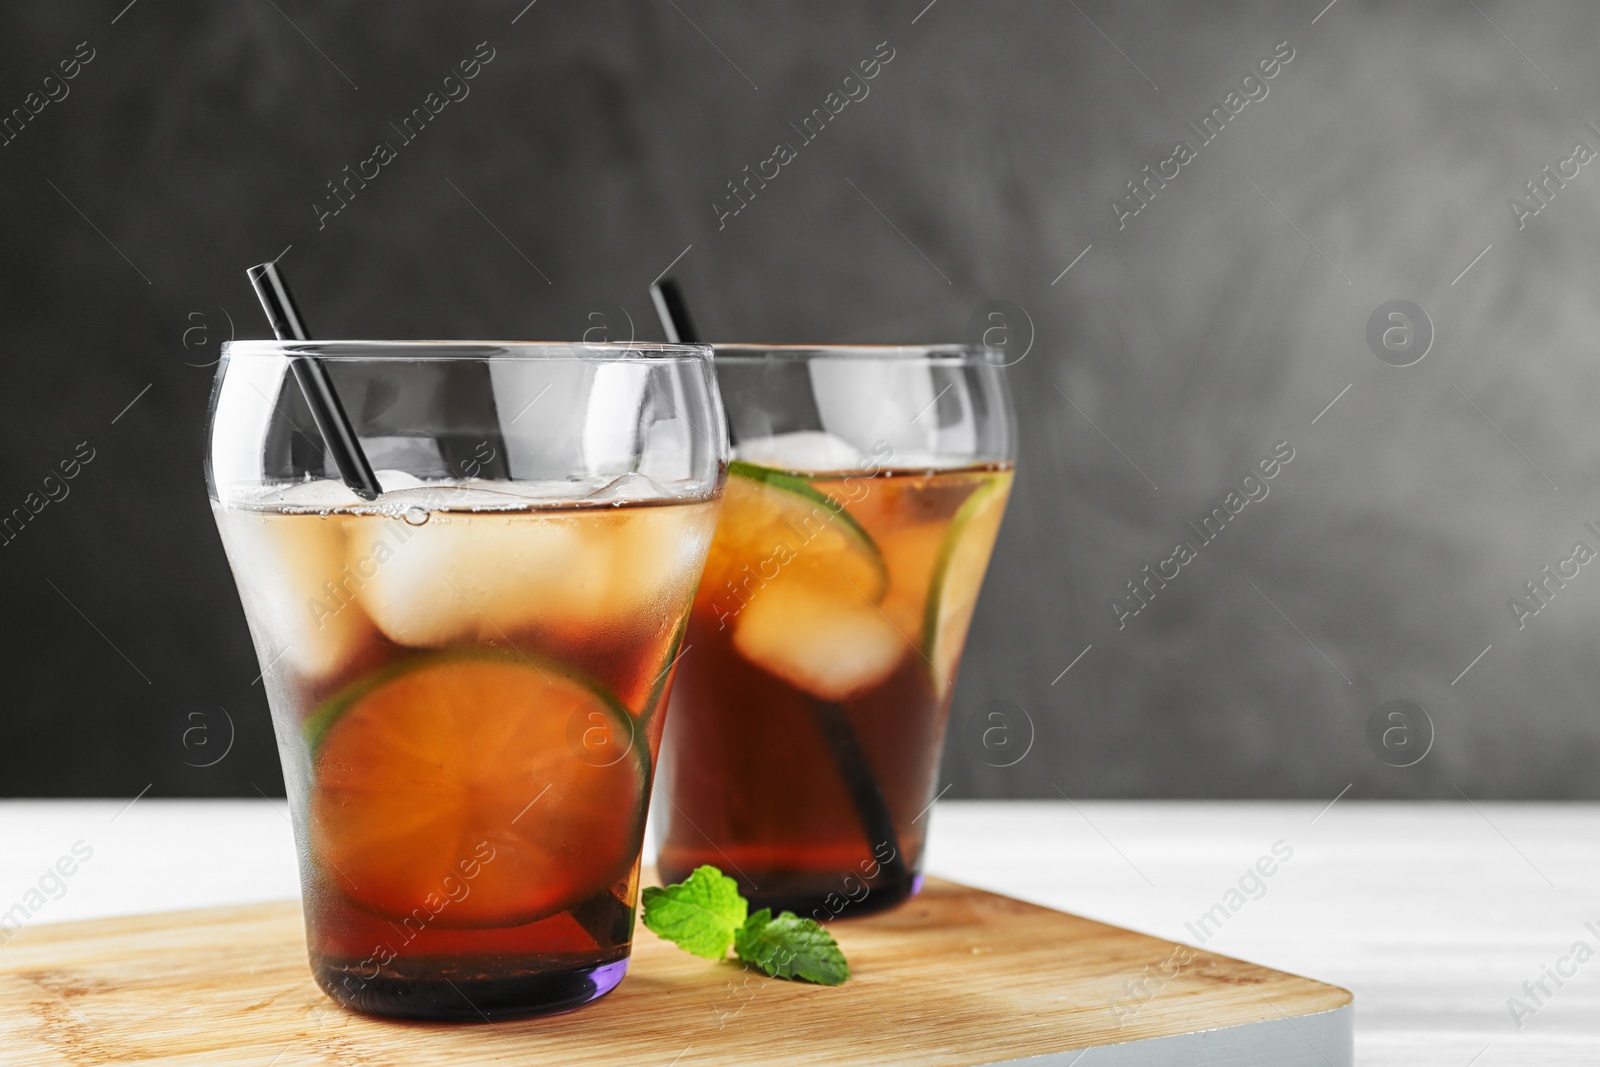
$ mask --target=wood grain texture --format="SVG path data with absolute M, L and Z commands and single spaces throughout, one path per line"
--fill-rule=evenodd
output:
M 851 982 L 834 989 L 772 980 L 691 957 L 640 928 L 630 974 L 615 993 L 568 1015 L 486 1026 L 411 1024 L 357 1017 L 335 1007 L 314 985 L 307 968 L 299 905 L 285 902 L 28 928 L 0 954 L 0 1048 L 6 1061 L 34 1064 L 229 1064 L 245 1067 L 294 1067 L 306 1064 L 742 1064 L 780 1053 L 791 1061 L 970 1065 L 1337 1010 L 1352 999 L 1343 989 L 1201 951 L 1139 1007 L 1118 1017 L 1107 1002 L 1132 1005 L 1125 984 L 1172 956 L 1169 942 L 933 878 L 919 898 L 894 912 L 833 926 L 855 970 Z

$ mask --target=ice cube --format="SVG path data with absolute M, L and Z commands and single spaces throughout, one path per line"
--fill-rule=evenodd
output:
M 394 492 L 418 487 L 426 484 L 424 480 L 406 471 L 395 469 L 384 469 L 375 471 L 376 478 L 385 496 Z
M 738 459 L 774 468 L 802 472 L 824 472 L 856 470 L 871 466 L 872 459 L 849 441 L 824 431 L 798 431 L 742 441 L 734 450 Z
M 593 610 L 622 624 L 639 617 L 658 619 L 679 613 L 692 597 L 697 587 L 715 527 L 718 511 L 712 502 L 693 504 L 631 508 L 612 513 L 596 512 L 591 544 L 596 548 L 603 579 Z M 639 490 L 635 484 L 629 493 Z
M 666 499 L 673 494 L 647 476 L 636 472 L 629 472 L 616 477 L 596 488 L 583 498 L 587 501 L 614 502 L 628 502 Z
M 253 491 L 239 494 L 234 502 L 241 507 L 271 510 L 310 511 L 326 512 L 360 502 L 359 498 L 347 487 L 335 480 L 319 479 L 284 485 L 263 486 Z
M 391 640 L 414 647 L 440 647 L 462 641 L 505 641 L 531 629 L 574 631 L 652 625 L 682 609 L 693 593 L 715 525 L 715 507 L 710 502 L 679 507 L 597 508 L 433 513 L 420 525 L 375 514 L 353 518 L 347 565 L 361 580 L 359 599 L 376 624 Z
M 337 671 L 371 635 L 371 626 L 365 614 L 341 588 L 344 579 L 345 541 L 341 517 L 312 514 L 286 514 L 236 509 L 218 509 L 218 524 L 265 667 L 277 661 L 315 679 Z
M 514 632 L 542 622 L 556 606 L 575 603 L 583 597 L 581 576 L 594 568 L 575 524 L 559 515 L 432 512 L 422 524 L 381 515 L 365 515 L 354 519 L 347 556 L 349 568 L 360 577 L 359 600 L 378 627 L 394 642 L 414 647 L 440 647 L 464 640 L 505 640 Z
M 780 581 L 758 589 L 736 617 L 733 639 L 734 648 L 748 660 L 806 692 L 827 701 L 848 700 L 887 679 L 908 652 L 909 642 L 867 599 L 812 589 L 807 583 Z

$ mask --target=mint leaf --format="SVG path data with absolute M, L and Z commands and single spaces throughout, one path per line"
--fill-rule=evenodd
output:
M 747 920 L 748 904 L 739 893 L 735 880 L 722 874 L 715 866 L 698 867 L 686 881 L 662 888 L 646 887 L 642 894 L 644 925 L 659 936 L 698 956 L 714 960 L 723 958 Z
M 734 935 L 736 952 L 740 958 L 770 976 L 788 979 L 798 979 L 829 986 L 841 985 L 849 976 L 848 963 L 832 936 L 813 919 L 800 917 L 786 910 L 773 919 L 770 909 L 763 909 L 749 917 Z
M 840 985 L 849 978 L 849 965 L 831 935 L 814 920 L 786 911 L 774 918 L 769 908 L 748 915 L 748 904 L 733 879 L 722 874 L 716 867 L 708 865 L 697 868 L 686 881 L 661 888 L 648 886 L 642 891 L 643 924 L 657 935 L 698 956 L 713 960 L 723 960 L 732 945 L 741 960 L 771 977 L 802 980 L 829 986 Z

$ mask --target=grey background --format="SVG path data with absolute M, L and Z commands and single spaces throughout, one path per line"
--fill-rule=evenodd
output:
M 1506 602 L 1598 521 L 1594 270 L 1600 166 L 1586 167 L 1520 232 L 1505 202 L 1600 122 L 1600 8 L 1575 2 L 1018 2 L 740 4 L 699 0 L 435 4 L 74 0 L 7 6 L 0 16 L 0 110 L 15 107 L 84 39 L 97 57 L 0 155 L 1 508 L 11 510 L 84 440 L 96 459 L 0 553 L 7 613 L 0 794 L 279 793 L 281 782 L 253 654 L 206 504 L 200 467 L 210 368 L 221 339 L 264 335 L 242 269 L 280 252 L 320 336 L 569 337 L 603 300 L 622 305 L 655 338 L 645 286 L 674 260 L 706 334 L 734 340 L 959 340 L 982 301 L 1003 298 L 1028 309 L 1036 340 L 1011 374 L 1021 426 L 1019 480 L 966 656 L 945 772 L 952 796 L 1258 796 L 1597 797 L 1600 577 L 1587 567 L 1520 631 Z M 1109 603 L 1281 440 L 1296 457 L 1196 561 L 1120 631 Z M 1170 147 L 1282 40 L 1296 58 L 1121 231 L 1108 200 Z M 483 40 L 496 56 L 456 102 L 320 232 L 312 204 Z M 870 88 L 721 231 L 711 204 L 885 40 L 896 52 Z M 1393 298 L 1420 303 L 1438 330 L 1429 356 L 1407 369 L 1380 363 L 1365 341 L 1369 314 Z M 1367 744 L 1368 717 L 1388 700 L 1416 701 L 1437 729 L 1426 759 L 1391 767 Z M 1034 743 L 1015 765 L 970 739 L 995 705 Z

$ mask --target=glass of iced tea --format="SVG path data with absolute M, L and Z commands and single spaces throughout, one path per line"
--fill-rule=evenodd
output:
M 865 914 L 904 902 L 918 890 L 925 833 L 962 649 L 1009 495 L 1014 451 L 1013 417 L 1003 371 L 984 349 L 960 346 L 764 347 L 718 345 L 715 358 L 734 447 L 722 513 L 689 621 L 661 758 L 665 803 L 657 806 L 660 875 L 671 882 L 708 863 L 735 877 L 754 907 L 788 908 L 820 920 Z
M 317 982 L 336 1002 L 359 1011 L 407 1018 L 481 1020 L 568 1010 L 604 994 L 622 979 L 630 952 L 645 816 L 673 665 L 715 525 L 727 443 L 709 348 L 703 346 L 433 342 L 249 342 L 226 345 L 213 397 L 207 474 L 212 504 L 258 654 L 279 747 L 298 847 L 310 961 Z M 383 492 L 364 501 L 340 481 L 292 373 L 292 361 L 311 358 L 326 367 Z

